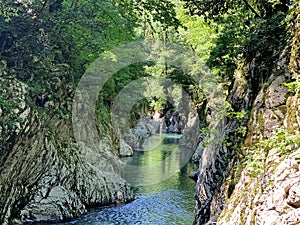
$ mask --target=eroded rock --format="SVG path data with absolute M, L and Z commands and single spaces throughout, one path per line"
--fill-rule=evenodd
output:
M 8 126 L 1 124 L 0 179 L 0 224 L 6 225 L 13 224 L 52 222 L 73 218 L 85 214 L 87 208 L 108 204 L 114 204 L 131 201 L 133 197 L 133 191 L 130 185 L 120 177 L 120 162 L 115 150 L 108 137 L 101 140 L 95 139 L 84 133 L 80 133 L 83 127 L 77 127 L 78 135 L 86 136 L 87 143 L 75 143 L 72 124 L 69 115 L 60 115 L 50 110 L 42 117 L 33 108 L 26 104 L 31 99 L 26 99 L 26 86 L 16 80 L 12 76 L 4 78 L 0 76 L 1 84 L 7 82 L 17 87 L 7 85 L 1 95 L 9 93 L 8 89 L 14 90 L 14 98 L 21 104 L 11 104 L 12 109 L 17 108 L 11 111 L 23 119 Z M 69 100 L 62 99 L 63 103 L 58 101 L 50 107 L 60 109 L 64 104 L 71 104 L 72 97 L 68 97 Z M 61 86 L 58 91 L 65 91 L 72 90 Z M 69 92 L 64 95 L 71 96 Z M 1 117 L 2 123 L 5 118 Z M 70 109 L 69 105 L 65 107 Z
M 157 126 L 155 125 L 155 121 L 152 120 L 151 116 L 143 116 L 138 122 L 136 126 L 135 127 L 130 129 L 124 134 L 122 134 L 126 143 L 128 143 L 133 149 L 138 148 L 142 148 L 143 145 L 147 137 L 156 133 L 157 131 Z
M 259 179 L 248 177 L 246 172 L 247 168 L 243 172 L 240 180 L 236 187 L 232 196 L 228 203 L 231 207 L 227 207 L 222 213 L 217 224 L 238 224 L 242 222 L 246 225 L 254 224 L 287 225 L 298 224 L 300 221 L 299 198 L 300 172 L 299 164 L 300 148 L 288 157 L 282 156 L 281 157 L 279 152 L 270 156 L 269 160 L 274 162 L 275 160 L 280 163 L 274 165 L 275 171 L 264 178 L 259 174 Z M 266 183 L 261 182 L 262 179 L 266 179 Z M 283 176 L 278 176 L 283 174 Z
M 122 139 L 120 143 L 120 156 L 132 156 L 133 154 L 133 149 Z

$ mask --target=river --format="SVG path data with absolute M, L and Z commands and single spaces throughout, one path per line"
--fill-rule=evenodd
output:
M 149 138 L 145 144 L 143 149 L 135 152 L 133 157 L 122 158 L 123 163 L 128 166 L 123 175 L 135 188 L 135 200 L 127 204 L 116 206 L 107 206 L 94 209 L 84 216 L 69 222 L 58 224 L 61 225 L 153 225 L 191 225 L 193 222 L 193 212 L 195 204 L 194 193 L 195 182 L 187 176 L 193 172 L 193 167 L 189 160 L 191 155 L 187 149 L 178 148 L 179 135 L 165 135 L 163 136 L 153 136 Z

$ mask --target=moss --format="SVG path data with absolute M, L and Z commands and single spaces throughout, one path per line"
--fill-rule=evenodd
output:
M 287 111 L 287 109 L 286 105 L 281 105 L 283 106 L 278 106 L 277 109 L 280 110 L 283 115 L 286 115 Z
M 243 179 L 247 180 L 246 184 L 239 183 L 238 189 L 235 189 L 232 195 L 228 196 L 227 204 L 231 206 L 230 209 L 225 209 L 222 213 L 219 219 L 225 220 L 228 224 L 236 207 L 240 207 L 239 217 L 240 215 L 242 221 L 246 221 L 249 215 L 247 215 L 246 209 L 254 210 L 256 206 L 254 200 L 263 194 L 264 190 L 271 185 L 274 185 L 274 181 L 268 177 L 268 174 L 273 174 L 280 162 L 282 161 L 293 152 L 295 151 L 295 145 L 300 147 L 300 137 L 296 135 L 291 134 L 287 131 L 282 129 L 277 129 L 275 133 L 267 140 L 262 140 L 255 144 L 249 149 L 244 161 L 235 166 L 232 173 L 234 173 L 226 182 L 228 191 L 231 185 L 237 183 L 236 179 L 241 179 L 241 172 L 244 171 Z M 255 224 L 255 212 L 252 211 L 250 224 Z M 275 161 L 273 159 L 271 164 L 266 164 L 267 159 L 271 157 L 280 159 Z M 272 155 L 269 155 L 271 148 L 273 151 Z

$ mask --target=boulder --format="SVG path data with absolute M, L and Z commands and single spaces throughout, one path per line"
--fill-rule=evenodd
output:
M 122 139 L 121 138 L 120 145 L 120 156 L 124 157 L 128 156 L 132 156 L 133 155 L 133 151 L 131 147 Z
M 122 134 L 126 143 L 127 143 L 134 149 L 142 148 L 143 144 L 147 137 L 156 133 L 157 129 L 156 122 L 150 117 L 152 116 L 142 116 L 139 120 L 137 124 L 134 128 L 128 129 L 128 131 L 124 134 Z

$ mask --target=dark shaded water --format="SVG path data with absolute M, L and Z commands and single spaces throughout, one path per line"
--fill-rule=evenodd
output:
M 163 137 L 155 136 L 151 137 L 147 142 L 143 151 L 136 151 L 134 157 L 124 158 L 121 160 L 127 165 L 129 165 L 129 169 L 125 170 L 124 177 L 135 186 L 135 191 L 136 197 L 133 202 L 119 206 L 108 206 L 95 209 L 87 215 L 73 221 L 65 223 L 60 223 L 60 225 L 69 225 L 73 224 L 78 225 L 174 225 L 189 225 L 193 223 L 193 211 L 195 203 L 194 196 L 194 190 L 195 182 L 187 177 L 193 170 L 192 166 L 187 159 L 190 157 L 190 153 L 183 149 L 178 148 L 178 140 L 179 136 L 173 135 Z

